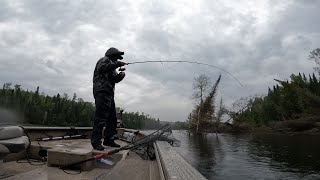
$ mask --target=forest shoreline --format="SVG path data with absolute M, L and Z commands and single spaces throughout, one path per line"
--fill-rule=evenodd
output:
M 320 134 L 320 116 L 312 116 L 314 117 L 298 118 L 300 119 L 282 121 L 269 123 L 270 124 L 264 125 L 254 126 L 244 123 L 234 125 L 229 131 L 229 133 L 249 133 L 256 134 L 265 133 L 263 134 L 269 133 L 273 133 L 278 134 L 276 133 L 287 134 L 294 134 L 292 135 L 299 134 L 314 135 Z

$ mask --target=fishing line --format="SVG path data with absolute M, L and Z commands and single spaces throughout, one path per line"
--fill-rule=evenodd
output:
M 227 71 L 222 68 L 209 64 L 203 63 L 192 61 L 137 61 L 135 62 L 127 63 L 127 65 L 134 64 L 152 63 L 186 63 L 195 64 L 208 66 L 214 68 L 219 69 L 224 72 L 230 75 L 231 76 L 243 87 L 243 85 L 234 75 Z

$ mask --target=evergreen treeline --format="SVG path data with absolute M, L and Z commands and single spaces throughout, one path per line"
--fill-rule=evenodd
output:
M 136 112 L 126 112 L 122 114 L 123 122 L 127 128 L 136 129 L 157 129 L 161 126 L 159 118 L 157 119 L 154 118 L 147 114 L 146 116 L 142 111 L 142 113 Z
M 84 102 L 81 98 L 77 98 L 76 94 L 74 94 L 71 100 L 66 93 L 62 96 L 58 94 L 52 97 L 48 96 L 43 93 L 39 94 L 39 87 L 37 87 L 36 91 L 26 91 L 22 89 L 20 85 L 16 85 L 15 84 L 13 88 L 11 83 L 5 83 L 0 91 L 0 107 L 3 108 L 13 110 L 23 115 L 24 119 L 22 119 L 20 123 L 29 124 L 39 125 L 54 126 L 91 126 L 93 121 L 94 113 L 94 108 L 93 104 L 88 102 Z
M 67 94 L 62 95 L 58 94 L 52 97 L 39 92 L 39 87 L 34 91 L 23 90 L 20 85 L 13 85 L 10 83 L 5 83 L 0 91 L 0 108 L 12 110 L 17 113 L 22 114 L 23 118 L 19 120 L 19 123 L 28 124 L 50 126 L 92 126 L 95 110 L 94 104 L 89 102 L 85 102 L 74 93 L 74 94 L 71 100 Z M 161 123 L 159 119 L 156 119 L 147 114 L 136 112 L 125 112 L 122 114 L 123 122 L 127 128 L 136 129 L 156 129 L 160 127 Z M 14 124 L 18 122 L 10 122 Z
M 252 99 L 248 104 L 245 110 L 234 118 L 234 123 L 245 123 L 253 125 L 267 125 L 272 122 L 287 121 L 299 119 L 302 120 L 308 117 L 320 116 L 320 83 L 318 78 L 314 74 L 306 76 L 305 74 L 297 74 L 299 75 L 292 74 L 289 81 L 283 81 L 275 79 L 278 83 L 277 85 L 273 86 L 273 88 L 269 88 L 267 96 L 263 97 L 257 97 Z
M 122 114 L 123 120 L 123 122 L 127 128 L 136 129 L 158 129 L 166 124 L 170 124 L 172 130 L 184 130 L 188 129 L 187 123 L 185 122 L 180 122 L 178 121 L 174 122 L 160 121 L 158 117 L 158 119 L 154 118 L 147 114 L 146 116 L 142 111 L 142 113 L 136 112 L 126 112 Z

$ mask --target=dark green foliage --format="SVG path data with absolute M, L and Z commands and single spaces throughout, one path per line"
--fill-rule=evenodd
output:
M 188 128 L 186 122 L 178 122 L 180 121 L 172 122 L 166 122 L 160 121 L 159 117 L 158 119 L 152 117 L 148 114 L 146 115 L 142 112 L 143 113 L 135 112 L 124 112 L 122 116 L 123 120 L 123 122 L 127 128 L 134 129 L 158 129 L 164 125 L 166 124 L 170 124 L 172 130 L 179 130 L 186 129 Z
M 305 77 L 307 76 L 299 74 L 297 75 L 292 74 L 290 77 L 290 81 L 286 81 L 276 80 L 279 84 L 273 87 L 273 89 L 269 88 L 267 96 L 263 97 L 256 97 L 250 101 L 246 110 L 241 113 L 234 119 L 234 123 L 245 123 L 255 125 L 267 125 L 272 122 L 275 122 L 291 120 L 313 116 L 320 116 L 320 83 L 315 74 L 309 75 L 309 79 Z
M 161 124 L 159 119 L 156 119 L 147 114 L 146 116 L 142 111 L 141 115 L 139 112 L 124 112 L 122 116 L 123 120 L 123 122 L 127 128 L 136 129 L 157 129 L 161 127 Z
M 80 99 L 77 102 L 76 96 L 71 100 L 67 99 L 67 95 L 65 94 L 64 98 L 61 98 L 60 93 L 52 97 L 43 94 L 39 94 L 39 88 L 38 86 L 35 92 L 22 90 L 20 85 L 15 85 L 13 89 L 11 86 L 11 83 L 5 83 L 0 91 L 0 107 L 3 108 L 13 110 L 20 113 L 24 115 L 24 120 L 23 118 L 22 123 L 26 124 L 30 124 L 52 126 L 91 126 L 93 121 L 95 107 L 92 103 L 86 102 Z
M 201 106 L 200 107 L 200 118 L 206 121 L 212 121 L 216 119 L 215 115 L 214 113 L 216 112 L 216 108 L 214 104 L 215 102 L 215 97 L 217 93 L 218 86 L 220 82 L 221 78 L 221 75 L 219 75 L 218 79 L 217 79 L 215 84 L 213 85 L 212 89 L 209 94 L 205 99 Z
M 13 88 L 11 83 L 5 83 L 0 91 L 0 108 L 12 110 L 23 115 L 23 119 L 18 121 L 24 124 L 28 124 L 50 126 L 92 126 L 95 112 L 95 107 L 93 103 L 88 102 L 84 102 L 82 98 L 78 98 L 75 92 L 70 100 L 67 93 L 64 93 L 62 97 L 59 93 L 52 97 L 39 92 L 40 88 L 38 86 L 35 92 L 22 90 L 20 85 L 15 85 Z M 123 121 L 127 128 L 138 129 L 156 129 L 162 126 L 165 123 L 161 123 L 159 119 L 156 119 L 147 114 L 136 112 L 137 113 L 129 112 L 124 112 L 122 117 Z M 185 124 L 177 122 L 173 124 L 175 129 L 180 129 L 185 128 Z

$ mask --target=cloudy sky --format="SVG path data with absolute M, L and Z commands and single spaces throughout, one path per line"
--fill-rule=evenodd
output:
M 127 65 L 126 78 L 116 86 L 116 104 L 128 111 L 142 111 L 162 120 L 175 121 L 184 121 L 195 103 L 191 99 L 193 78 L 201 74 L 207 74 L 213 83 L 222 72 L 222 79 L 217 98 L 222 97 L 227 105 L 242 97 L 265 94 L 268 86 L 276 84 L 273 78 L 286 79 L 293 73 L 303 72 L 312 74 L 315 64 L 307 59 L 309 52 L 314 49 L 320 47 L 320 1 L 312 0 L 305 1 L 251 0 L 199 0 L 195 1 L 179 0 L 142 0 L 128 1 L 84 0 L 75 1 L 65 0 L 0 0 L 0 83 L 11 82 L 32 90 L 39 86 L 41 91 L 49 95 L 68 93 L 70 97 L 74 92 L 84 100 L 93 102 L 92 91 L 92 75 L 97 60 L 102 57 L 107 49 L 112 46 L 125 52 L 124 61 L 129 62 L 151 60 L 182 60 L 202 62 L 218 66 L 230 72 L 245 85 L 242 87 L 229 75 L 216 69 L 198 65 L 175 63 Z

